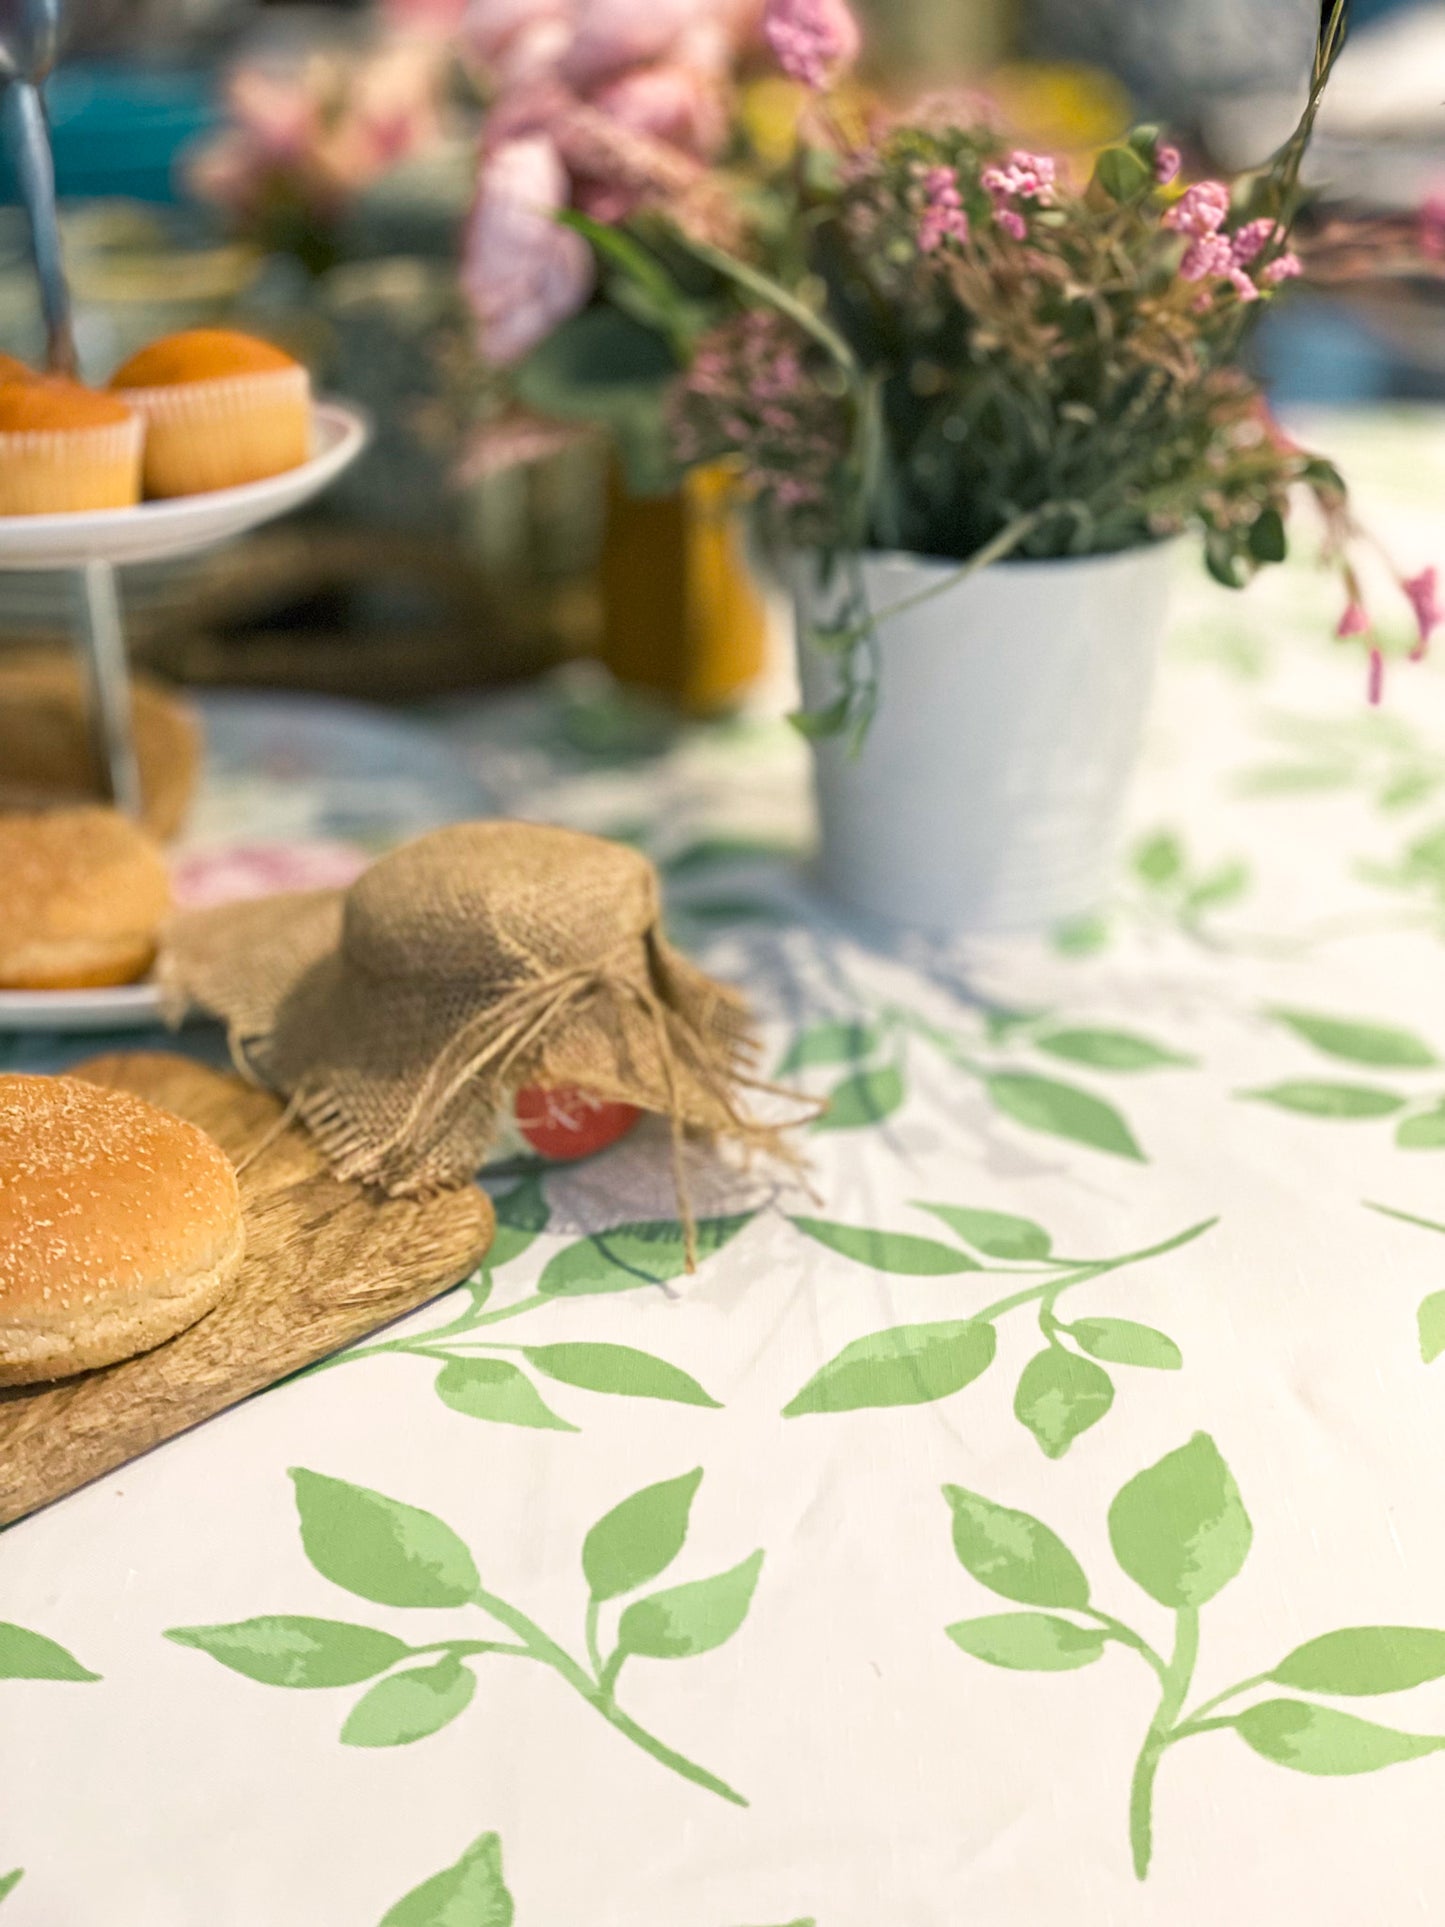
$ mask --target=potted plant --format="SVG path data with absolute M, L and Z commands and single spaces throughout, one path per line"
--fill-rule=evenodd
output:
M 1292 492 L 1310 490 L 1324 515 L 1326 555 L 1347 587 L 1339 633 L 1365 645 L 1371 695 L 1378 697 L 1384 667 L 1347 547 L 1352 529 L 1339 473 L 1280 432 L 1242 361 L 1249 328 L 1302 265 L 1291 244 L 1302 160 L 1343 29 L 1342 3 L 1325 20 L 1300 126 L 1266 166 L 1233 182 L 1181 180 L 1179 154 L 1151 126 L 1100 152 L 1086 180 L 1012 145 L 975 103 L 935 102 L 902 119 L 844 110 L 835 91 L 860 42 L 843 0 L 768 0 L 764 31 L 782 68 L 813 97 L 795 153 L 768 177 L 715 170 L 712 201 L 731 205 L 737 233 L 718 238 L 657 205 L 605 222 L 574 209 L 560 215 L 566 242 L 589 239 L 615 305 L 652 332 L 681 368 L 670 402 L 674 457 L 686 465 L 732 464 L 774 542 L 789 555 L 797 593 L 804 706 L 796 720 L 815 745 L 824 882 L 845 901 L 899 923 L 946 931 L 1043 926 L 1089 910 L 1104 893 L 1122 799 L 1137 751 L 1178 538 L 1200 538 L 1210 572 L 1231 588 L 1285 555 Z M 1416 607 L 1422 644 L 1435 620 L 1433 570 L 1400 584 Z

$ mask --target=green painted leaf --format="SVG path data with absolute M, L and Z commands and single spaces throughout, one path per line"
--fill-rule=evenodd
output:
M 631 1223 L 592 1235 L 564 1248 L 549 1260 L 539 1280 L 538 1291 L 546 1296 L 575 1296 L 604 1294 L 671 1282 L 686 1272 L 686 1248 L 683 1227 L 676 1220 Z M 752 1212 L 730 1216 L 700 1219 L 695 1227 L 699 1261 L 718 1251 L 752 1221 Z
M 1035 1041 L 1039 1049 L 1058 1058 L 1101 1069 L 1126 1072 L 1193 1064 L 1196 1060 L 1167 1049 L 1135 1034 L 1119 1030 L 1075 1028 L 1058 1031 L 1037 1037 Z
M 997 1594 L 1023 1605 L 1081 1610 L 1089 1605 L 1089 1583 L 1076 1558 L 1049 1527 L 1030 1514 L 998 1505 L 964 1488 L 946 1484 L 942 1489 L 952 1513 L 954 1550 L 961 1564 L 979 1582 Z
M 1428 1045 L 1411 1032 L 1394 1026 L 1324 1016 L 1280 1007 L 1269 1013 L 1325 1055 L 1349 1062 L 1377 1067 L 1430 1068 L 1440 1061 Z
M 1427 1111 L 1404 1118 L 1396 1128 L 1396 1142 L 1401 1148 L 1430 1150 L 1445 1148 L 1445 1100 L 1441 1100 L 1436 1106 Z
M 593 1600 L 605 1601 L 636 1589 L 661 1573 L 677 1557 L 685 1541 L 692 1502 L 703 1475 L 701 1469 L 640 1489 L 603 1516 L 587 1533 L 582 1552 L 583 1569 Z
M 16 1869 L 8 1873 L 0 1876 L 0 1901 L 13 1891 L 23 1877 L 24 1869 Z
M 1048 1613 L 1017 1613 L 988 1616 L 957 1622 L 946 1629 L 949 1638 L 969 1655 L 999 1667 L 1027 1671 L 1073 1671 L 1102 1657 L 1107 1639 L 1100 1628 L 1082 1628 Z
M 1075 1439 L 1105 1416 L 1115 1398 L 1112 1381 L 1100 1365 L 1051 1345 L 1030 1359 L 1020 1377 L 1014 1404 L 1015 1416 L 1030 1430 L 1048 1458 L 1061 1458 Z
M 1124 1119 L 1110 1104 L 1081 1089 L 1031 1073 L 1009 1071 L 990 1074 L 984 1082 L 994 1104 L 1026 1128 L 1072 1140 L 1108 1154 L 1141 1162 L 1147 1161 Z
M 179 1644 L 200 1650 L 241 1675 L 271 1686 L 309 1689 L 339 1687 L 372 1679 L 408 1655 L 408 1645 L 388 1633 L 361 1625 L 304 1616 L 272 1615 L 231 1623 L 169 1629 L 164 1636 Z
M 1419 1305 L 1417 1314 L 1419 1338 L 1422 1361 L 1430 1365 L 1445 1349 L 1445 1289 L 1428 1295 Z
M 819 1370 L 784 1408 L 785 1417 L 921 1404 L 950 1396 L 980 1376 L 992 1362 L 997 1344 L 993 1325 L 965 1320 L 893 1327 L 854 1341 Z
M 879 1123 L 897 1111 L 904 1101 L 905 1089 L 902 1074 L 896 1066 L 888 1065 L 857 1072 L 843 1079 L 829 1094 L 826 1111 L 810 1126 L 815 1131 L 860 1129 Z
M 477 1419 L 543 1429 L 574 1431 L 578 1429 L 551 1411 L 524 1372 L 507 1360 L 485 1357 L 455 1358 L 443 1365 L 434 1384 L 438 1396 L 450 1409 Z
M 734 1568 L 704 1580 L 688 1583 L 648 1596 L 625 1608 L 618 1627 L 618 1650 L 637 1656 L 664 1659 L 695 1657 L 721 1646 L 737 1632 L 747 1615 L 764 1558 L 760 1549 Z
M 471 1670 L 454 1656 L 444 1656 L 433 1664 L 396 1673 L 378 1682 L 354 1705 L 339 1734 L 343 1744 L 361 1747 L 388 1747 L 409 1744 L 438 1732 L 465 1711 L 474 1694 L 476 1682 Z
M 592 1391 L 628 1397 L 650 1398 L 715 1409 L 720 1406 L 691 1375 L 661 1358 L 627 1346 L 597 1342 L 572 1342 L 524 1348 L 523 1355 L 534 1368 L 554 1380 Z
M 525 1251 L 548 1225 L 550 1211 L 540 1178 L 529 1175 L 493 1201 L 496 1217 L 495 1234 L 485 1260 L 487 1268 L 493 1270 L 511 1262 Z
M 1234 1578 L 1247 1558 L 1253 1530 L 1231 1473 L 1210 1436 L 1196 1432 L 1190 1441 L 1129 1481 L 1116 1496 L 1107 1515 L 1111 1542 L 1120 1567 L 1159 1603 L 1172 1609 L 1203 1606 Z
M 1284 521 L 1279 509 L 1272 507 L 1263 508 L 1250 526 L 1248 538 L 1250 553 L 1255 560 L 1262 563 L 1281 563 L 1287 558 L 1288 546 Z
M 1347 764 L 1279 764 L 1259 767 L 1242 775 L 1235 786 L 1240 794 L 1260 797 L 1329 791 L 1348 787 L 1353 780 L 1353 772 Z
M 469 1549 L 451 1528 L 430 1512 L 406 1505 L 376 1491 L 295 1467 L 292 1472 L 303 1546 L 309 1560 L 325 1578 L 353 1593 L 379 1603 L 404 1607 L 447 1607 L 469 1602 L 481 1584 Z
M 1106 947 L 1110 939 L 1110 926 L 1106 917 L 1096 914 L 1078 918 L 1057 927 L 1052 934 L 1055 949 L 1064 956 L 1091 956 Z
M 1251 880 L 1251 872 L 1247 863 L 1233 859 L 1203 877 L 1186 892 L 1183 902 L 1185 911 L 1196 913 L 1209 909 L 1218 909 L 1241 898 L 1248 890 Z
M 1268 1676 L 1274 1683 L 1310 1692 L 1355 1696 L 1394 1693 L 1445 1676 L 1445 1631 L 1404 1626 L 1347 1627 L 1318 1637 L 1295 1648 Z
M 930 1212 L 970 1245 L 985 1255 L 999 1260 L 1024 1262 L 1044 1260 L 1052 1249 L 1052 1237 L 1043 1227 L 1024 1217 L 994 1211 L 920 1202 L 917 1208 Z
M 0 1679 L 17 1678 L 72 1682 L 92 1682 L 101 1676 L 85 1667 L 65 1648 L 46 1636 L 8 1622 L 0 1622 Z
M 384 1917 L 379 1927 L 514 1927 L 514 1903 L 504 1883 L 500 1842 L 497 1833 L 488 1831 L 471 1844 L 456 1863 L 420 1884 L 395 1904 Z
M 1093 1357 L 1107 1362 L 1130 1366 L 1169 1370 L 1179 1369 L 1184 1361 L 1177 1345 L 1163 1333 L 1142 1324 L 1115 1318 L 1080 1319 L 1067 1328 L 1076 1343 Z
M 1278 1698 L 1248 1708 L 1231 1722 L 1246 1742 L 1260 1756 L 1300 1772 L 1324 1776 L 1352 1775 L 1374 1771 L 1445 1749 L 1445 1738 L 1398 1731 L 1334 1709 Z
M 880 1045 L 881 1035 L 875 1026 L 859 1022 L 832 1021 L 814 1025 L 800 1032 L 779 1064 L 779 1074 L 789 1074 L 810 1066 L 857 1062 L 872 1054 Z
M 1115 202 L 1124 203 L 1133 200 L 1148 188 L 1152 178 L 1142 159 L 1128 147 L 1107 147 L 1099 153 L 1095 165 L 1095 174 L 1099 183 Z
M 1139 844 L 1134 853 L 1133 861 L 1136 874 L 1146 883 L 1155 887 L 1166 885 L 1180 876 L 1184 866 L 1184 855 L 1180 839 L 1172 832 L 1161 831 L 1152 835 Z
M 1345 1119 L 1373 1119 L 1399 1111 L 1404 1105 L 1404 1099 L 1387 1091 L 1372 1087 L 1315 1081 L 1289 1081 L 1274 1086 L 1239 1092 L 1240 1097 L 1270 1104 L 1289 1111 L 1320 1118 Z
M 853 1226 L 810 1217 L 794 1217 L 791 1222 L 808 1237 L 859 1263 L 878 1271 L 909 1276 L 945 1275 L 979 1270 L 977 1262 L 959 1249 L 936 1240 L 869 1227 Z

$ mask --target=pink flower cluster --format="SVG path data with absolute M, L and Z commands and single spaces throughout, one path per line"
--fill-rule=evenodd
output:
M 701 175 L 727 138 L 729 77 L 739 51 L 756 30 L 758 0 L 471 0 L 462 23 L 463 42 L 496 87 L 487 118 L 476 198 L 464 240 L 462 280 L 476 319 L 481 352 L 492 362 L 519 360 L 587 301 L 594 277 L 591 251 L 579 236 L 558 224 L 557 214 L 570 206 L 608 223 L 624 218 L 650 191 L 670 195 Z
M 815 91 L 823 90 L 856 61 L 861 47 L 860 28 L 844 0 L 767 0 L 763 20 L 763 33 L 780 67 L 788 76 Z
M 1181 278 L 1193 282 L 1217 278 L 1229 281 L 1240 301 L 1249 302 L 1259 299 L 1259 287 L 1247 270 L 1265 248 L 1283 237 L 1278 225 L 1269 217 L 1248 222 L 1232 236 L 1221 231 L 1230 209 L 1230 190 L 1221 181 L 1208 180 L 1193 184 L 1163 216 L 1163 225 L 1190 238 L 1180 265 Z M 1270 286 L 1301 272 L 1301 263 L 1293 253 L 1281 253 L 1266 265 L 1262 278 Z
M 992 164 L 982 171 L 979 182 L 992 199 L 995 222 L 1016 240 L 1022 240 L 1027 232 L 1025 219 L 1016 207 L 1009 205 L 1014 200 L 1032 201 L 1042 206 L 1051 205 L 1056 178 L 1056 164 L 1052 157 L 1015 150 L 1004 165 Z
M 918 221 L 917 240 L 920 251 L 925 254 L 935 253 L 947 240 L 965 244 L 969 237 L 969 226 L 955 170 L 945 165 L 921 166 L 918 171 L 922 203 Z
M 1419 661 L 1426 655 L 1432 635 L 1445 619 L 1445 609 L 1440 596 L 1439 571 L 1431 565 L 1414 576 L 1399 579 L 1399 587 L 1409 603 L 1416 622 L 1417 639 L 1409 654 L 1410 661 Z M 1343 640 L 1372 634 L 1373 624 L 1352 570 L 1346 570 L 1348 600 L 1335 634 Z M 1367 693 L 1370 704 L 1378 704 L 1383 696 L 1385 660 L 1382 650 L 1372 643 L 1368 651 Z

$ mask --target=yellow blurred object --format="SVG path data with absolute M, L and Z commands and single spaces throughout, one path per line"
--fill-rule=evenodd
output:
M 728 708 L 761 673 L 766 659 L 767 611 L 746 557 L 736 480 L 724 467 L 693 470 L 675 495 L 645 498 L 629 497 L 615 471 L 609 481 L 606 524 L 599 570 L 602 610 L 601 659 L 619 682 L 666 696 L 689 714 L 702 715 Z
M 986 91 L 1001 107 L 1011 132 L 1033 147 L 1047 151 L 1078 152 L 1104 146 L 1122 134 L 1130 125 L 1131 105 L 1128 94 L 1111 75 L 1088 66 L 1065 64 L 1008 63 L 993 70 L 984 83 Z

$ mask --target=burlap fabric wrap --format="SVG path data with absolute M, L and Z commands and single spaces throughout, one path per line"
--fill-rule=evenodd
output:
M 662 935 L 656 872 L 640 853 L 581 833 L 510 822 L 485 822 L 440 829 L 381 858 L 348 890 L 305 893 L 192 912 L 174 920 L 163 937 L 159 974 L 171 1013 L 195 1004 L 224 1019 L 239 1068 L 290 1100 L 337 1173 L 400 1195 L 425 1195 L 472 1180 L 517 1088 L 575 1084 L 603 1099 L 625 1101 L 672 1119 L 681 1207 L 689 1220 L 679 1144 L 683 1130 L 733 1138 L 777 1154 L 779 1134 L 741 1108 L 755 1052 L 744 1003 L 673 950 Z

